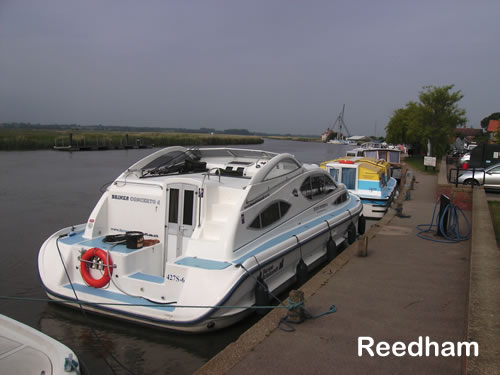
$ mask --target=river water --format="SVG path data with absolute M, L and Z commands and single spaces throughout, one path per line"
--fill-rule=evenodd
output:
M 142 149 L 67 153 L 54 151 L 0 152 L 0 227 L 2 254 L 0 278 L 0 313 L 40 330 L 71 348 L 85 364 L 91 374 L 191 374 L 208 360 L 237 338 L 258 319 L 254 315 L 236 325 L 224 330 L 201 335 L 188 335 L 144 327 L 93 315 L 84 315 L 79 311 L 35 299 L 47 299 L 37 273 L 37 255 L 40 247 L 47 237 L 61 228 L 86 222 L 91 211 L 103 192 L 99 190 L 132 164 L 156 150 Z M 263 145 L 235 146 L 241 148 L 250 148 L 282 153 L 286 152 L 294 154 L 298 160 L 307 163 L 315 163 L 343 156 L 351 146 L 304 142 L 272 140 L 266 139 Z M 24 300 L 8 300 L 6 296 L 20 297 Z

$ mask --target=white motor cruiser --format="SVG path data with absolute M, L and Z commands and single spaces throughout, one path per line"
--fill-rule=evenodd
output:
M 63 344 L 35 329 L 4 315 L 0 314 L 0 374 L 11 375 L 39 374 L 52 375 L 75 374 L 83 374 L 82 370 L 77 357 L 74 352 Z
M 315 165 L 303 165 L 290 154 L 277 154 L 263 151 L 227 148 L 199 148 L 170 147 L 152 154 L 127 169 L 109 186 L 85 223 L 60 230 L 47 239 L 40 249 L 38 260 L 39 276 L 49 297 L 92 311 L 144 324 L 189 332 L 199 332 L 223 328 L 234 323 L 253 310 L 252 306 L 264 304 L 271 293 L 279 293 L 307 276 L 308 271 L 322 262 L 334 258 L 342 242 L 352 243 L 364 229 L 363 207 L 359 198 L 349 193 L 344 185 L 334 182 L 327 172 Z

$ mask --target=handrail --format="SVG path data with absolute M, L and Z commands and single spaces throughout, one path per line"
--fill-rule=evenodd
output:
M 464 169 L 462 168 L 450 168 L 448 172 L 448 181 L 449 183 L 453 183 L 454 181 L 455 187 L 458 187 L 459 182 L 458 184 L 459 173 L 462 171 L 468 171 L 472 170 L 472 178 L 474 181 L 477 172 L 477 174 L 483 173 L 482 179 L 482 183 L 479 183 L 479 185 L 484 185 L 486 173 L 484 169 L 480 169 L 478 170 L 475 168 Z M 454 180 L 452 180 L 452 171 L 456 171 Z M 473 189 L 475 184 L 473 184 L 475 183 L 471 184 L 472 189 Z
M 134 184 L 150 186 L 158 187 L 163 190 L 164 188 L 162 184 L 156 183 L 147 182 L 143 182 L 143 180 L 137 181 L 127 181 L 127 180 L 126 176 L 124 180 L 120 180 L 118 179 L 112 182 L 112 184 L 118 187 L 120 187 L 124 186 L 128 184 Z M 122 184 L 124 185 L 119 185 Z
M 206 175 L 207 176 L 208 176 L 209 181 L 210 179 L 211 171 L 216 170 L 218 172 L 219 182 L 220 182 L 222 171 L 221 173 L 221 168 L 219 167 L 216 167 L 209 169 Z

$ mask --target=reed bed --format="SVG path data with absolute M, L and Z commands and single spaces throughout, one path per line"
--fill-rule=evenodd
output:
M 70 132 L 72 135 L 73 145 L 82 147 L 85 146 L 95 148 L 99 147 L 104 148 L 120 148 L 126 145 L 133 146 L 165 147 L 174 145 L 185 146 L 224 145 L 253 144 L 261 144 L 265 140 L 261 137 L 253 136 L 245 136 L 218 134 L 170 133 L 131 132 L 125 133 L 121 132 L 99 131 L 92 131 L 86 132 L 76 131 L 72 132 L 70 131 L 19 129 L 0 129 L 0 150 L 32 150 L 51 149 L 55 146 L 69 146 Z
M 304 142 L 322 142 L 321 138 L 317 137 L 313 138 L 314 137 L 293 136 L 270 136 L 266 138 L 281 140 L 297 141 Z

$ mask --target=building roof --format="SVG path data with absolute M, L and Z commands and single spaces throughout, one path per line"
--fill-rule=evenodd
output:
M 497 132 L 499 127 L 500 127 L 500 120 L 490 120 L 489 123 L 487 131 L 490 132 Z
M 347 140 L 357 141 L 361 141 L 365 139 L 370 139 L 369 137 L 365 136 L 350 136 L 352 137 L 348 137 Z
M 466 128 L 456 128 L 455 130 L 455 134 L 459 135 L 463 135 L 464 137 L 473 136 L 478 136 L 482 134 L 482 129 L 478 128 L 468 128 L 464 127 Z

